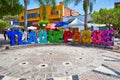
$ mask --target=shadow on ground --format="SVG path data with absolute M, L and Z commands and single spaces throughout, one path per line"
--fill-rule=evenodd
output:
M 9 43 L 9 41 L 7 40 L 0 39 L 0 48 L 5 45 L 8 45 Z

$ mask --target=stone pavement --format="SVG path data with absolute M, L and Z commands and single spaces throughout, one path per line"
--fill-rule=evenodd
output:
M 88 47 L 84 46 L 80 47 L 79 46 L 61 45 L 43 45 L 39 46 L 23 47 L 19 48 L 2 51 L 0 53 L 0 75 L 8 76 L 18 78 L 25 78 L 28 80 L 70 80 L 73 78 L 69 77 L 77 74 L 79 79 L 80 80 L 120 80 L 119 76 L 120 70 L 120 54 L 118 53 L 105 50 L 97 48 Z M 78 80 L 78 79 L 72 79 L 74 80 Z M 107 72 L 104 71 L 109 71 Z
M 115 47 L 112 48 L 114 49 L 105 49 L 97 47 L 86 46 L 64 45 L 50 45 L 24 46 L 20 46 L 10 47 L 10 49 L 4 50 L 3 49 L 0 53 L 0 80 L 78 80 L 79 77 L 79 80 L 120 80 L 120 53 L 118 53 L 119 51 L 119 42 L 115 42 Z M 9 45 L 7 40 L 5 43 L 1 34 L 0 36 L 0 42 L 2 42 L 1 45 L 2 47 L 7 46 Z
M 0 48 L 2 48 L 4 46 L 9 45 L 9 43 L 8 39 L 6 40 L 4 40 L 4 38 L 3 34 L 0 34 Z

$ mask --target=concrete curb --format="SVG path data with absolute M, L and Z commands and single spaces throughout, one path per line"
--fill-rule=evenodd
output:
M 2 51 L 11 50 L 25 48 L 33 47 L 42 46 L 56 46 L 54 45 L 59 46 L 57 45 L 62 46 L 60 45 L 64 46 L 62 45 L 66 46 L 70 46 L 81 47 L 89 47 L 102 49 L 114 52 L 120 53 L 120 49 L 119 51 L 120 47 L 118 46 L 104 46 L 100 45 L 88 44 L 79 44 L 75 43 L 77 44 L 67 43 L 50 43 L 48 44 L 34 44 L 22 45 L 18 45 L 14 46 L 6 45 L 2 46 L 2 48 L 0 48 L 0 53 Z

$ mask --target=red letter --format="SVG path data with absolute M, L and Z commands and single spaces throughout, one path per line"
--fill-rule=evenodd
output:
M 70 31 L 64 31 L 64 43 L 67 43 L 68 41 L 68 39 L 72 38 L 72 32 Z

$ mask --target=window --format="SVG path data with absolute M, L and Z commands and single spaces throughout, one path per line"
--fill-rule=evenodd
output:
M 30 14 L 27 14 L 27 18 L 30 18 Z
M 21 20 L 25 19 L 23 18 L 25 17 L 21 16 Z
M 52 15 L 56 15 L 59 14 L 59 11 L 54 11 L 56 12 L 51 12 Z
M 33 18 L 35 18 L 35 13 L 32 13 L 31 16 Z
M 36 17 L 40 17 L 40 12 L 36 12 Z

